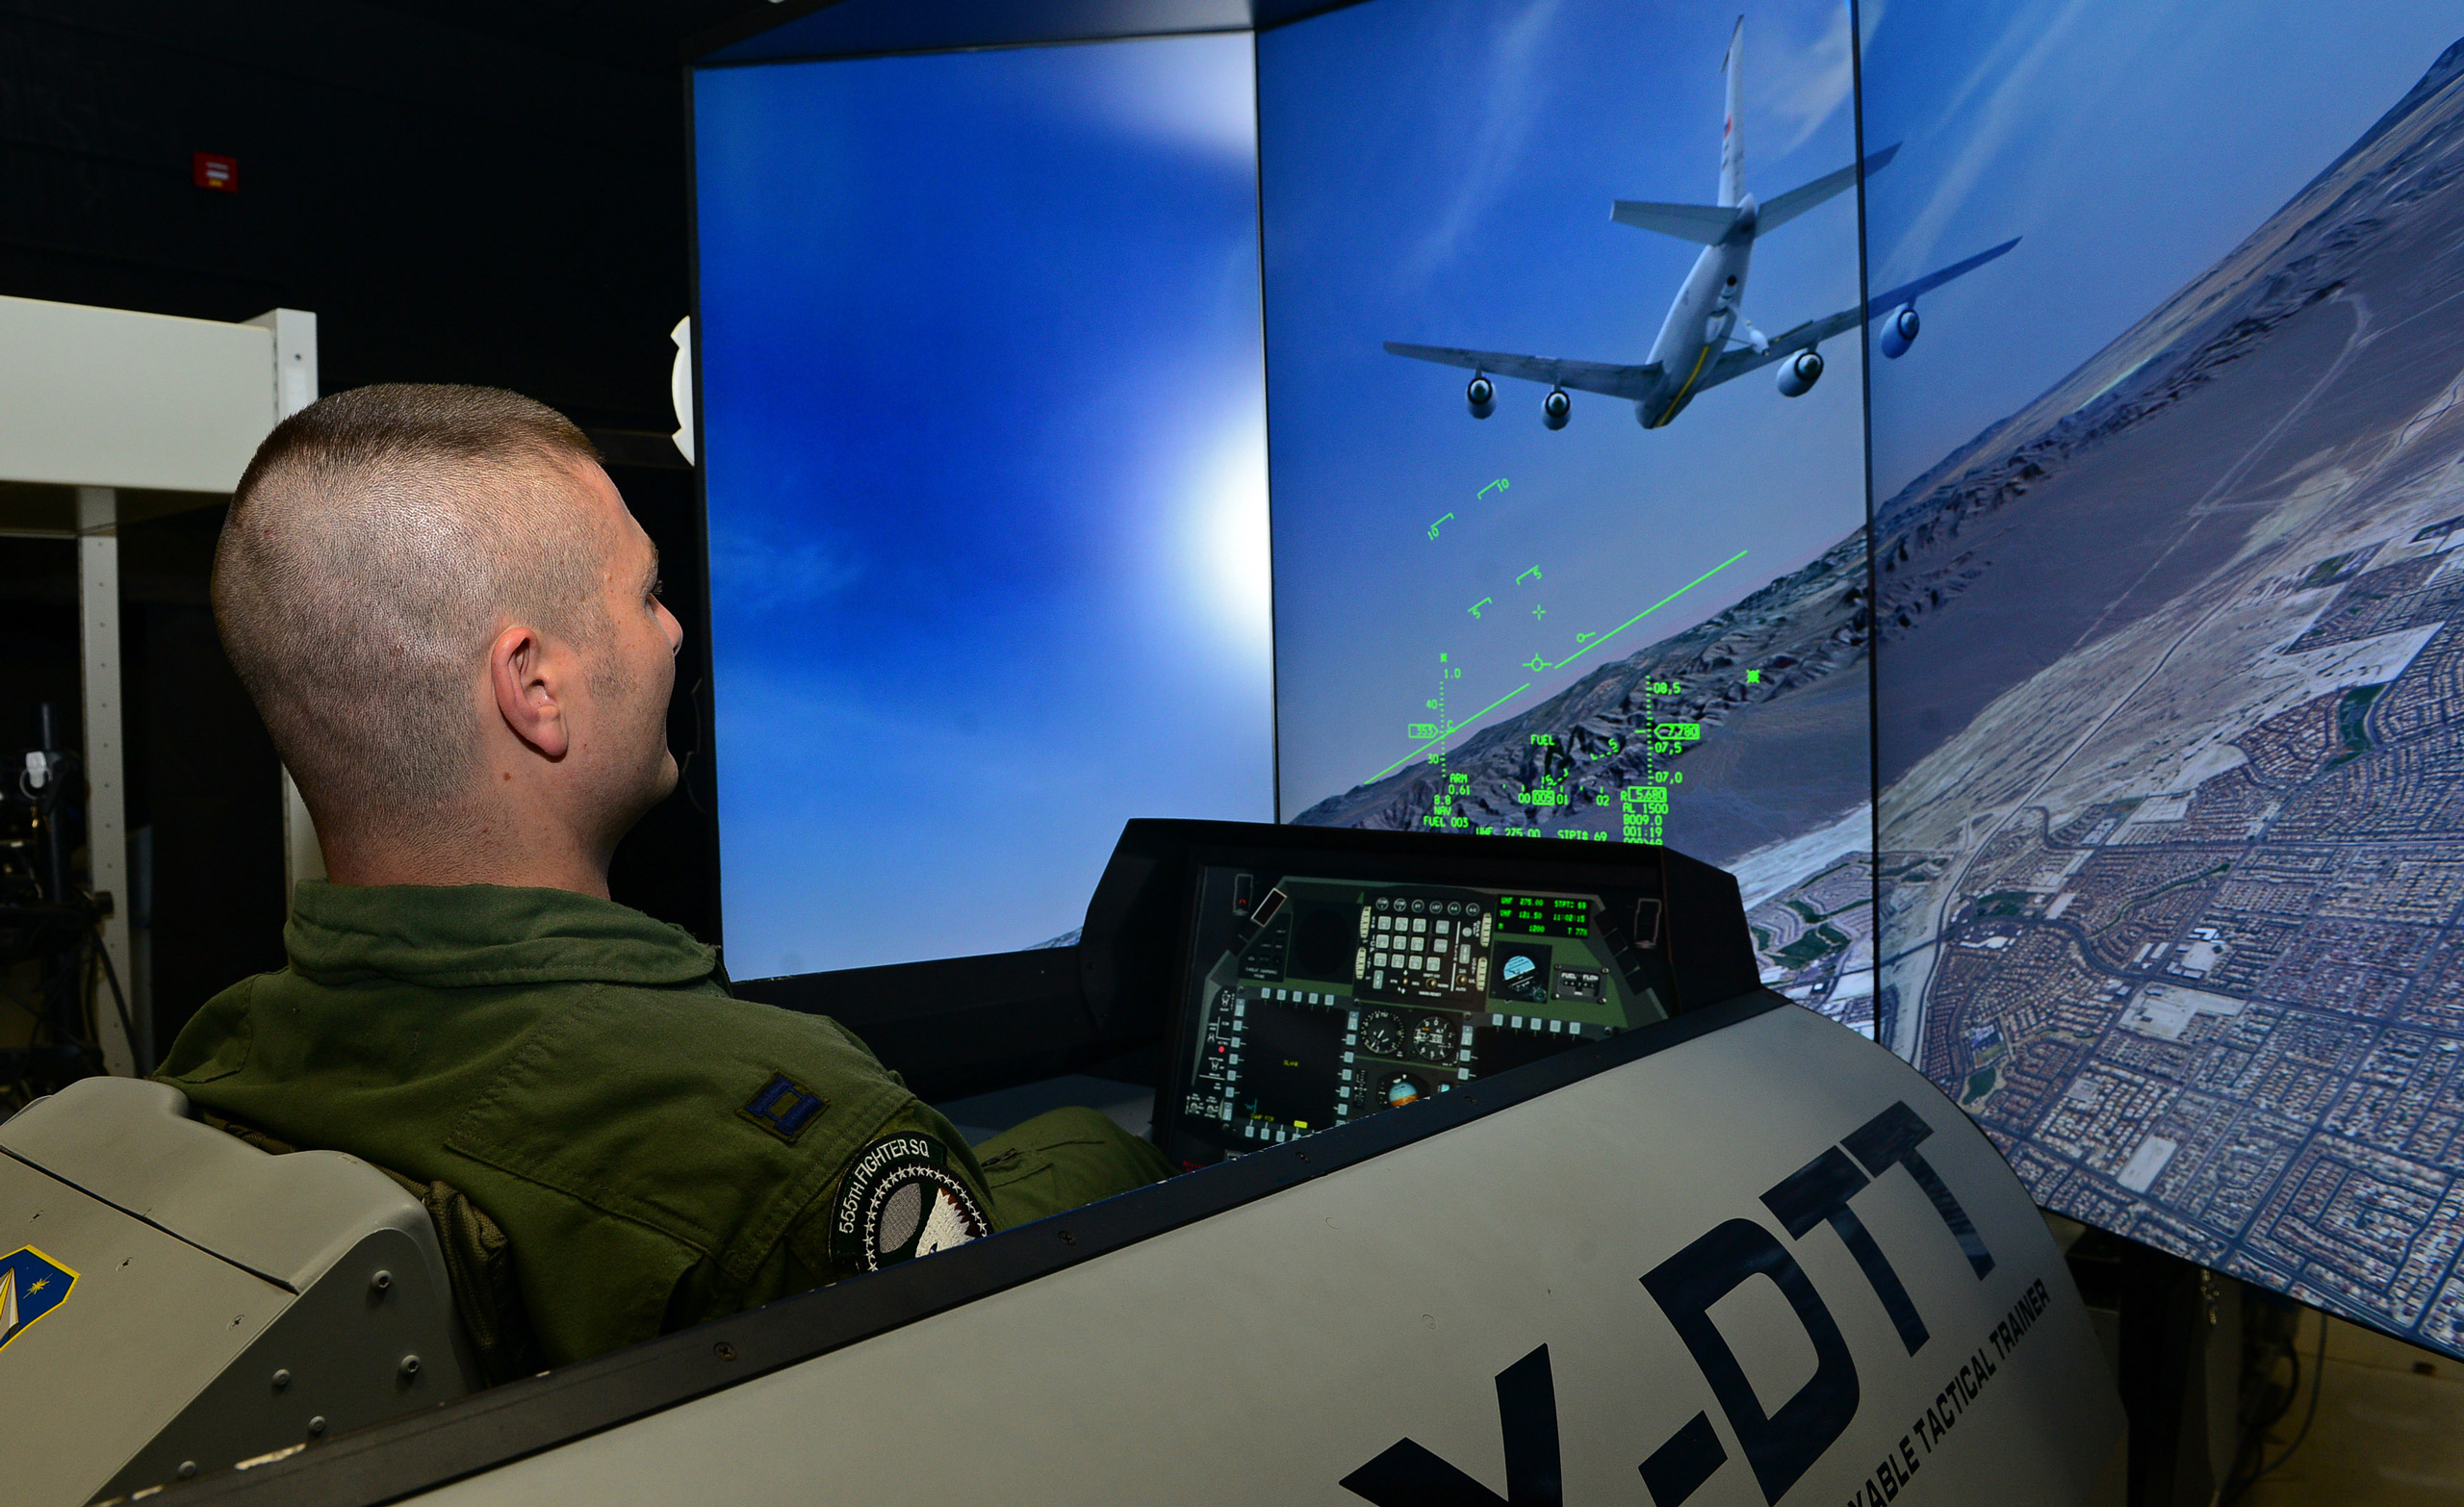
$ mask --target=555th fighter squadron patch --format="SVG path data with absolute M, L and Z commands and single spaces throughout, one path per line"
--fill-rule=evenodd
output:
M 17 1336 L 63 1302 L 77 1280 L 77 1273 L 33 1247 L 27 1245 L 0 1258 L 0 1348 L 4 1348 Z
M 882 1137 L 867 1145 L 848 1165 L 834 1211 L 831 1237 L 833 1258 L 842 1265 L 870 1270 L 968 1242 L 990 1233 L 990 1225 L 973 1190 L 948 1164 L 948 1150 L 932 1136 L 903 1134 Z

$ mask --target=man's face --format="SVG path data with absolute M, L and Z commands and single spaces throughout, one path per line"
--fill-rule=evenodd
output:
M 683 630 L 660 600 L 657 551 L 602 468 L 582 461 L 572 469 L 601 537 L 610 542 L 602 565 L 603 604 L 612 628 L 607 643 L 597 648 L 588 683 L 592 703 L 587 727 L 580 733 L 589 742 L 596 799 L 618 825 L 610 840 L 674 789 L 680 774 L 666 738 L 667 715 Z

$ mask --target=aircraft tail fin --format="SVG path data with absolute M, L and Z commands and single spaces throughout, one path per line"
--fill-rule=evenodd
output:
M 1742 87 L 1741 82 L 1743 15 L 1738 16 L 1722 65 L 1725 74 L 1726 113 L 1722 141 L 1719 202 L 1723 206 L 1739 205 L 1744 195 L 1744 166 L 1741 136 Z
M 1854 185 L 1861 167 L 1868 175 L 1880 170 L 1891 161 L 1899 147 L 1895 143 L 1868 155 L 1861 163 L 1843 167 L 1778 196 L 1760 208 L 1758 219 L 1757 236 L 1763 235 L 1822 203 Z
M 1738 217 L 1734 207 L 1614 200 L 1611 216 L 1615 222 L 1707 245 L 1718 244 L 1728 238 Z

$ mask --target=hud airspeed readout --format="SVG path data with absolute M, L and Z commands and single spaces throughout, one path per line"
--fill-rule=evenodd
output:
M 1211 867 L 1200 875 L 1199 930 L 1187 990 L 1168 1141 L 1176 1158 L 1199 1165 L 1442 1094 L 1464 1083 L 1667 1016 L 1669 993 L 1658 945 L 1659 901 L 1636 894 L 1552 893 L 1261 874 Z

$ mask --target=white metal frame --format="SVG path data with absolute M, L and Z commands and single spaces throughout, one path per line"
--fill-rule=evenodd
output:
M 74 526 L 16 527 L 6 532 L 75 538 L 78 549 L 88 832 L 92 885 L 116 903 L 103 930 L 105 950 L 125 989 L 132 983 L 124 788 L 117 533 L 122 491 L 197 494 L 200 505 L 230 496 L 254 450 L 276 422 L 313 402 L 318 395 L 316 317 L 302 311 L 277 310 L 237 324 L 0 296 L 0 481 L 75 489 Z M 286 771 L 283 779 L 288 882 L 323 873 L 313 830 Z M 110 1072 L 134 1073 L 138 1055 L 115 1009 L 96 1009 L 95 1029 Z

